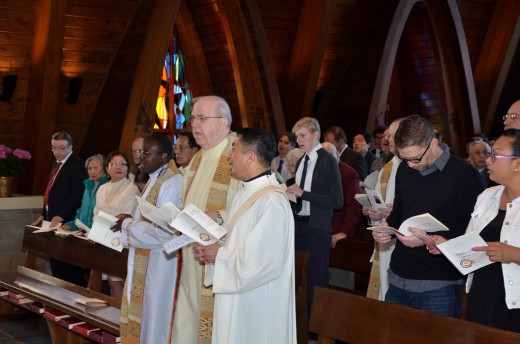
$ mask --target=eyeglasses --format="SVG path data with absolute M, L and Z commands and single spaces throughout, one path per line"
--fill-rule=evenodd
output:
M 410 159 L 404 158 L 402 158 L 400 159 L 406 163 L 420 163 L 428 150 L 433 139 L 433 137 L 432 137 L 425 150 L 421 156 L 417 158 L 408 158 Z
M 503 118 L 504 122 L 507 118 L 511 118 L 513 120 L 520 119 L 520 114 L 518 113 L 508 113 L 504 115 L 503 114 Z
M 58 147 L 52 146 L 51 149 L 52 152 L 59 151 L 66 151 L 70 146 L 70 145 L 68 146 L 64 146 Z
M 181 152 L 188 149 L 193 148 L 188 145 L 184 145 L 176 144 L 174 145 L 173 146 L 173 150 Z
M 138 150 L 138 154 L 143 157 L 145 157 L 153 153 L 160 154 L 164 153 L 162 152 L 156 151 L 142 150 Z
M 194 116 L 190 116 L 189 121 L 190 123 L 194 123 L 196 121 L 202 122 L 201 123 L 206 121 L 206 119 L 213 118 L 222 118 L 222 116 L 214 116 L 196 115 Z
M 388 140 L 394 137 L 396 135 L 394 134 L 387 134 L 382 137 L 386 138 Z
M 110 162 L 108 165 L 108 166 L 113 168 L 118 167 L 126 167 L 129 165 L 125 162 Z
M 519 156 L 503 155 L 491 153 L 489 156 L 492 163 L 495 163 L 497 158 L 506 159 L 515 159 L 520 158 Z

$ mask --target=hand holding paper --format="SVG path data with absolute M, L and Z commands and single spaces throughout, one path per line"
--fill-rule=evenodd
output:
M 97 216 L 89 233 L 88 234 L 88 239 L 94 241 L 117 251 L 121 252 L 123 248 L 121 236 L 121 231 L 113 232 L 111 228 L 115 225 L 118 220 L 118 218 L 104 212 L 100 211 Z

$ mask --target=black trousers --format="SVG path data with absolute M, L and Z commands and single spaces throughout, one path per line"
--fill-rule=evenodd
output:
M 71 283 L 84 287 L 86 287 L 85 270 L 84 268 L 61 261 L 53 259 L 50 260 L 51 269 L 53 276 Z
M 328 268 L 329 264 L 329 257 L 332 244 L 331 233 L 326 231 L 321 230 L 308 227 L 308 222 L 295 222 L 295 249 L 310 252 L 310 256 L 308 276 L 308 292 L 307 296 L 308 308 L 308 314 L 310 317 L 312 304 L 314 287 L 318 286 L 323 287 L 328 287 L 329 277 L 329 272 Z

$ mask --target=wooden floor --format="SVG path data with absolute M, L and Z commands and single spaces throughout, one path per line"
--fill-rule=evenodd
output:
M 0 344 L 50 344 L 51 341 L 47 326 L 44 318 L 35 314 L 27 313 L 22 314 L 8 315 L 0 315 Z

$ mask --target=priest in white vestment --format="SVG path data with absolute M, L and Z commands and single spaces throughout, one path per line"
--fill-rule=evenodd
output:
M 227 219 L 228 210 L 236 193 L 240 187 L 240 182 L 231 177 L 231 169 L 229 163 L 229 158 L 235 134 L 229 130 L 232 122 L 230 108 L 223 98 L 215 96 L 205 96 L 193 99 L 193 106 L 191 115 L 189 119 L 192 124 L 192 131 L 196 141 L 201 147 L 186 168 L 184 178 L 183 201 L 185 205 L 191 203 L 203 210 L 212 218 L 220 222 Z M 202 344 L 211 343 L 211 339 L 213 315 L 213 291 L 209 288 L 203 287 L 203 275 L 206 271 L 205 267 L 195 260 L 191 244 L 182 249 L 182 266 L 175 310 L 175 319 L 171 344 Z
M 172 239 L 172 235 L 142 217 L 138 206 L 133 215 L 121 214 L 119 224 L 122 231 L 122 240 L 125 247 L 129 247 L 127 278 L 125 284 L 125 293 L 123 297 L 122 314 L 121 323 L 121 336 L 122 342 L 150 343 L 166 343 L 170 341 L 172 328 L 175 285 L 177 278 L 177 253 L 167 254 L 162 245 Z M 183 178 L 179 171 L 172 171 L 172 145 L 168 138 L 162 135 L 154 134 L 144 139 L 141 163 L 141 172 L 149 175 L 149 179 L 141 197 L 159 208 L 168 202 L 177 206 L 181 205 L 180 194 L 183 183 Z M 142 259 L 139 255 L 142 249 L 148 250 L 148 264 L 143 267 Z M 137 305 L 133 304 L 137 294 Z M 129 312 L 123 312 L 124 307 Z
M 213 344 L 296 343 L 295 291 L 294 270 L 294 222 L 290 205 L 277 180 L 270 170 L 270 163 L 274 155 L 275 143 L 274 137 L 263 129 L 253 128 L 244 128 L 237 132 L 238 136 L 233 145 L 231 161 L 233 177 L 244 181 L 243 189 L 238 192 L 233 201 L 225 227 L 229 231 L 222 246 L 218 244 L 207 246 L 198 245 L 194 247 L 195 257 L 205 264 L 214 263 L 213 290 L 215 298 L 212 339 Z

